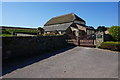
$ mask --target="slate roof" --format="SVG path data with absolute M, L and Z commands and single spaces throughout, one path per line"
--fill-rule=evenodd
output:
M 85 22 L 85 21 L 73 13 L 71 13 L 64 15 L 55 17 L 49 20 L 44 26 L 52 25 L 55 24 L 59 24 L 64 23 L 73 22 L 74 20 L 78 20 L 84 22 Z
M 61 30 L 65 30 L 74 22 L 68 22 L 70 23 L 57 24 L 53 25 L 45 26 L 42 28 L 46 31 L 50 31 L 59 30 L 57 31 Z

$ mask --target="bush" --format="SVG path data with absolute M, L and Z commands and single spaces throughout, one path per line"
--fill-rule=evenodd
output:
M 108 29 L 108 30 L 110 34 L 113 38 L 115 41 L 120 41 L 120 26 L 112 26 L 112 27 Z
M 120 42 L 102 42 L 100 46 L 100 48 L 105 49 L 107 49 L 111 50 L 120 51 Z

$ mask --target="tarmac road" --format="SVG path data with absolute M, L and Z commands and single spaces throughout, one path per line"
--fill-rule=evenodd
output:
M 106 50 L 99 49 L 95 48 L 79 47 L 76 47 L 61 53 L 53 56 L 49 58 L 43 60 L 30 65 L 16 70 L 3 76 L 3 78 L 118 78 L 118 52 L 117 52 Z

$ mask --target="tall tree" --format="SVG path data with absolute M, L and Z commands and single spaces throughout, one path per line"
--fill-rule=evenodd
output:
M 114 40 L 119 41 L 120 41 L 120 26 L 113 26 L 108 29 L 108 30 L 111 36 L 112 36 Z
M 97 31 L 106 31 L 108 29 L 104 26 L 98 26 Z

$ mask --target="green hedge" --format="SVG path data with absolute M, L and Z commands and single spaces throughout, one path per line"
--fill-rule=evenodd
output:
M 105 49 L 107 49 L 111 50 L 120 51 L 120 42 L 102 42 L 100 46 L 100 48 Z

